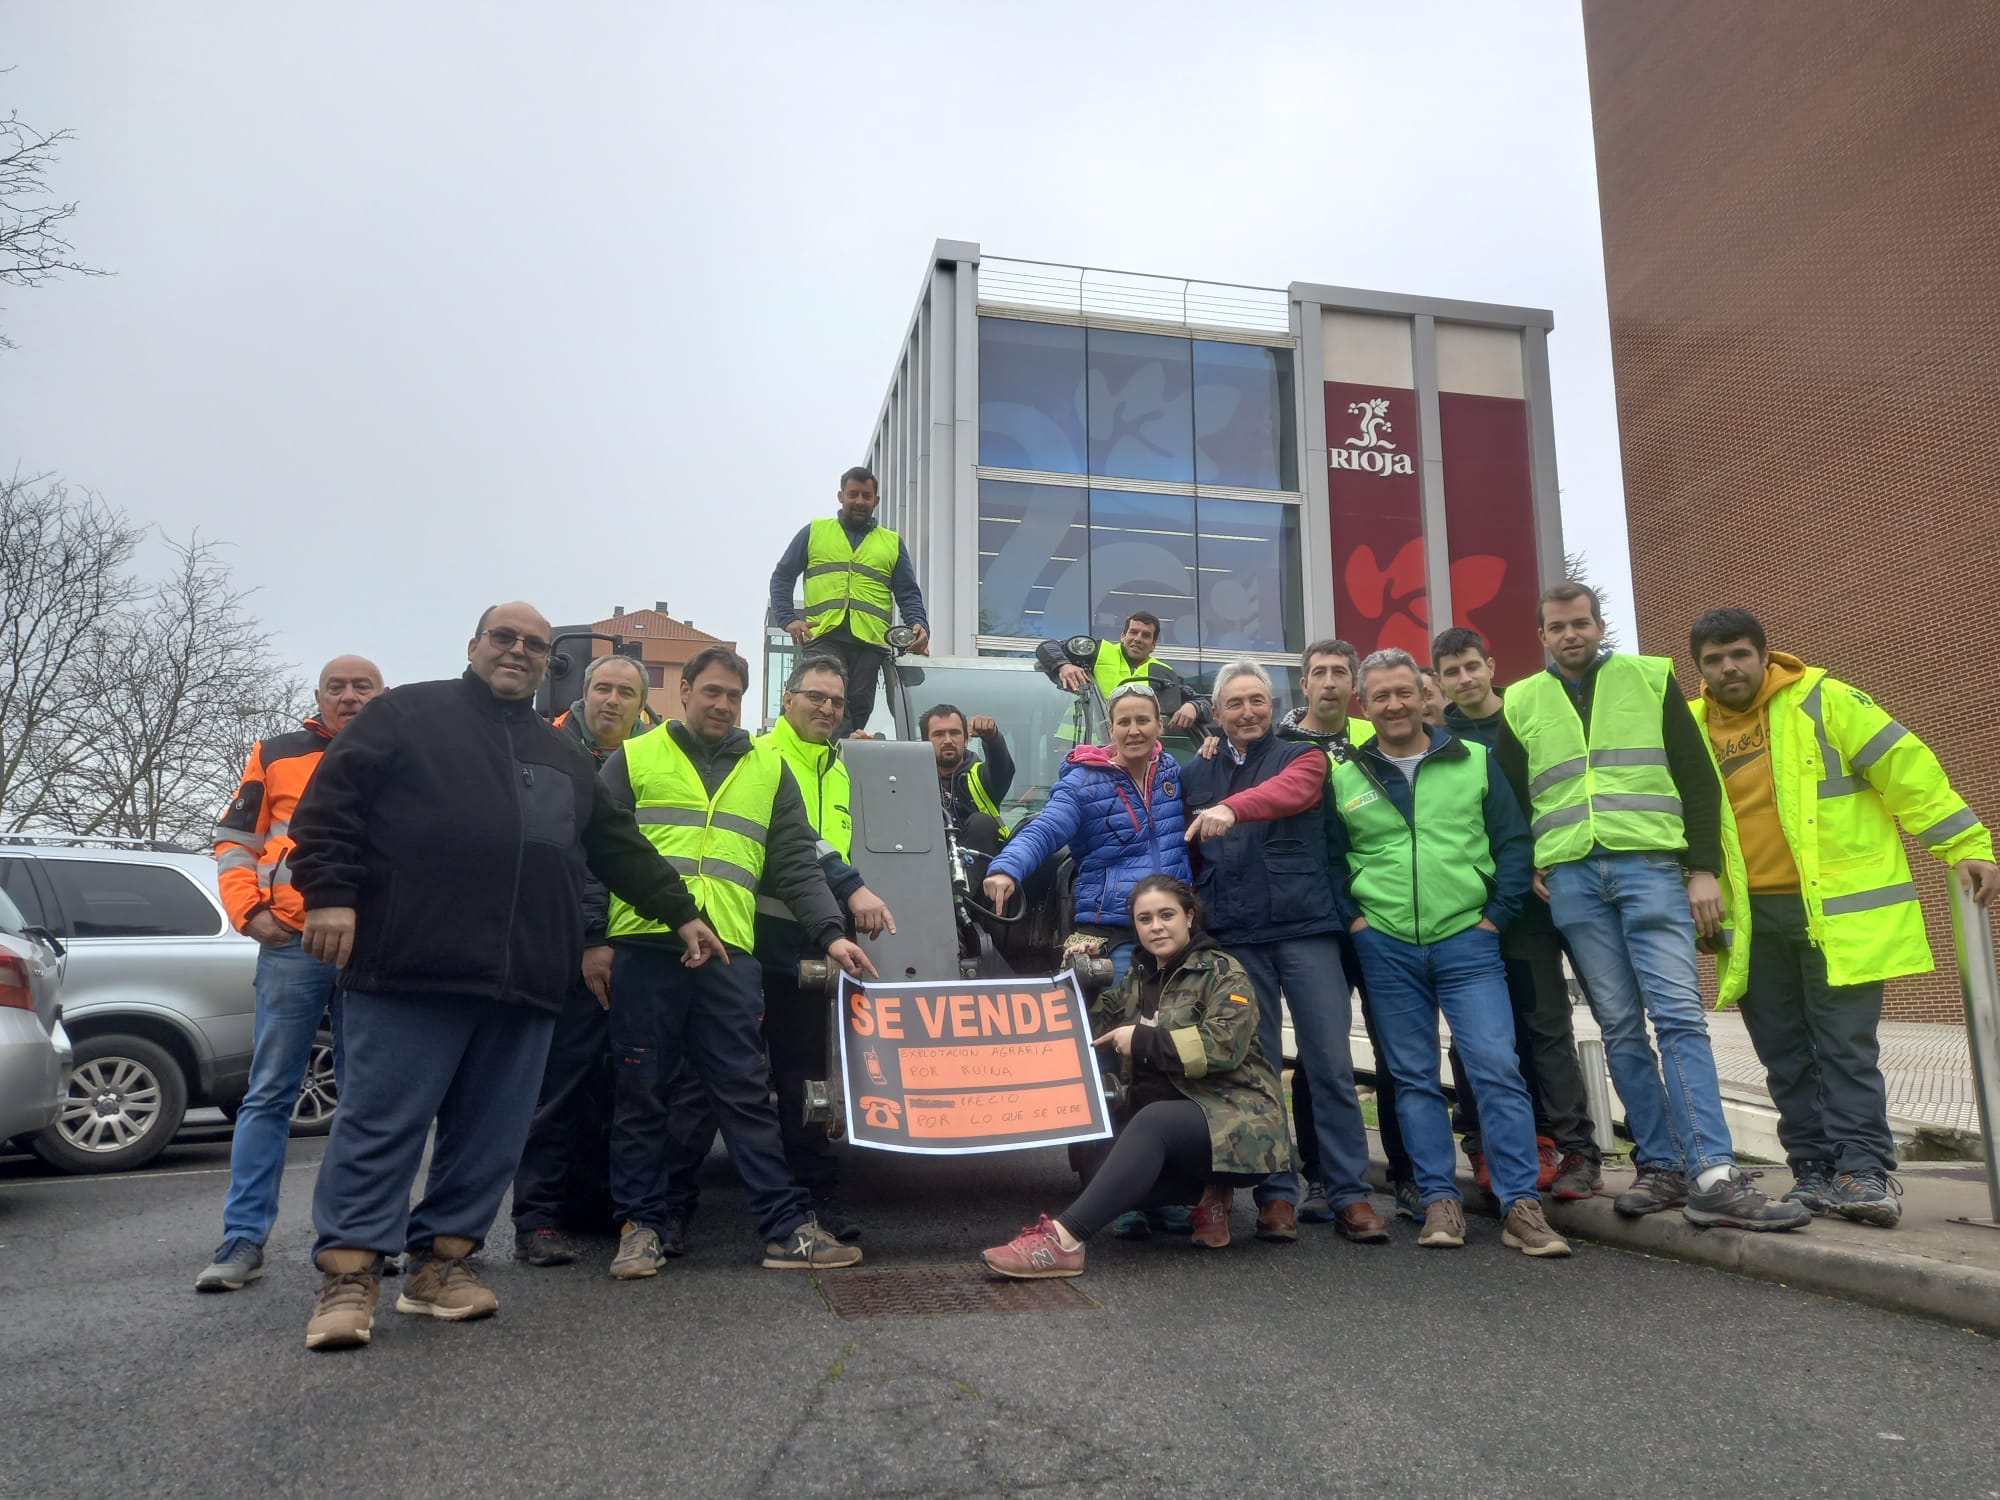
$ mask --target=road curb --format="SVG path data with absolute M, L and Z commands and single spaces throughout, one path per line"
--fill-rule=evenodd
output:
M 1614 1248 L 1683 1261 L 1866 1304 L 2000 1337 L 2000 1273 L 1896 1250 L 1814 1238 L 1812 1229 L 1777 1234 L 1692 1227 L 1676 1210 L 1631 1220 L 1617 1215 L 1607 1194 L 1582 1202 L 1544 1201 L 1549 1222 L 1564 1234 Z M 1468 1211 L 1497 1218 L 1498 1208 L 1467 1172 L 1460 1175 L 1459 1185 Z M 1371 1162 L 1369 1181 L 1387 1192 L 1386 1162 Z

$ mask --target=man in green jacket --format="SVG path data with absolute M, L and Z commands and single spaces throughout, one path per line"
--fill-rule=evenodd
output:
M 1864 693 L 1787 653 L 1769 651 L 1762 624 L 1747 610 L 1728 608 L 1706 612 L 1692 625 L 1689 648 L 1705 684 L 1695 708 L 1727 794 L 1723 882 L 1729 920 L 1717 949 L 1721 1004 L 1739 1002 L 1780 1116 L 1779 1133 L 1797 1184 L 1786 1196 L 1813 1211 L 1892 1228 L 1901 1211 L 1888 1175 L 1895 1165 L 1877 1038 L 1885 980 L 1933 968 L 1919 901 L 1896 824 L 1948 865 L 1981 907 L 2000 893 L 1992 836 L 1950 784 L 1933 752 Z

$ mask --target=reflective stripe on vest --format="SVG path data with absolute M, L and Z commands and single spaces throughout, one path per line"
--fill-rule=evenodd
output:
M 804 573 L 804 614 L 815 635 L 822 635 L 846 618 L 855 638 L 876 645 L 884 644 L 895 604 L 889 583 L 900 554 L 899 534 L 878 524 L 865 533 L 858 548 L 853 545 L 839 519 L 825 516 L 811 523 L 808 539 L 807 564 Z
M 1588 737 L 1568 688 L 1551 673 L 1541 672 L 1510 687 L 1503 704 L 1507 724 L 1527 752 L 1535 863 L 1543 868 L 1584 857 L 1595 845 L 1614 850 L 1674 851 L 1686 847 L 1681 806 L 1663 742 L 1662 707 L 1672 666 L 1666 658 L 1613 654 L 1597 670 Z
M 683 877 L 703 915 L 726 944 L 747 951 L 753 949 L 755 897 L 764 866 L 769 822 L 784 768 L 783 755 L 763 742 L 753 740 L 711 800 L 694 765 L 672 736 L 670 725 L 625 743 L 624 752 L 635 805 L 635 817 L 646 837 Z M 667 925 L 644 918 L 614 894 L 607 931 L 611 937 L 670 931 Z
M 1484 801 L 1488 784 L 1487 750 L 1476 742 L 1460 741 L 1466 752 L 1426 755 L 1411 786 L 1414 829 L 1359 758 L 1336 766 L 1331 783 L 1332 802 L 1347 831 L 1350 892 L 1370 924 L 1402 942 L 1420 944 L 1435 943 L 1477 925 L 1495 888 L 1496 866 L 1485 830 Z M 1394 766 L 1384 774 L 1403 774 Z

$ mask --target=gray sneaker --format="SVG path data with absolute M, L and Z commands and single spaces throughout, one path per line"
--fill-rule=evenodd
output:
M 1878 1169 L 1840 1175 L 1831 1185 L 1827 1196 L 1831 1212 L 1841 1218 L 1885 1228 L 1894 1228 L 1899 1221 L 1901 1185 L 1889 1174 Z
M 1727 1175 L 1708 1188 L 1690 1191 L 1683 1212 L 1684 1220 L 1699 1227 L 1725 1227 L 1758 1231 L 1782 1231 L 1809 1225 L 1812 1215 L 1805 1204 L 1793 1201 L 1774 1201 L 1753 1185 L 1751 1176 L 1732 1166 Z
M 622 1228 L 619 1247 L 609 1268 L 610 1275 L 617 1279 L 638 1279 L 656 1275 L 665 1257 L 658 1233 L 653 1229 L 636 1226 L 628 1222 Z
M 1689 1201 L 1689 1185 L 1687 1175 L 1677 1168 L 1647 1165 L 1639 1167 L 1633 1185 L 1614 1199 L 1614 1209 L 1620 1216 L 1636 1218 L 1685 1204 Z
M 1426 1208 L 1423 1202 L 1421 1190 L 1413 1180 L 1399 1179 L 1391 1183 L 1395 1206 L 1394 1212 L 1397 1217 L 1421 1224 L 1426 1220 Z
M 773 1269 L 821 1269 L 853 1266 L 863 1259 L 859 1246 L 844 1244 L 820 1226 L 815 1218 L 808 1217 L 781 1240 L 766 1241 L 762 1267 Z
M 1823 1216 L 1834 1210 L 1834 1172 L 1832 1163 L 1822 1161 L 1802 1164 L 1795 1170 L 1795 1186 L 1783 1196 L 1783 1201 L 1803 1204 L 1814 1217 Z
M 1310 1182 L 1297 1210 L 1297 1221 L 1311 1223 L 1327 1223 L 1335 1220 L 1336 1212 L 1331 1205 L 1324 1183 Z
M 264 1275 L 264 1256 L 260 1246 L 245 1239 L 230 1239 L 217 1250 L 214 1261 L 197 1276 L 196 1289 L 202 1292 L 221 1292 L 238 1290 Z

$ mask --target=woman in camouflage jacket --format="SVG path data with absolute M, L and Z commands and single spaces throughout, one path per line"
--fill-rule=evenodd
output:
M 1084 1270 L 1084 1241 L 1122 1212 L 1148 1205 L 1198 1202 L 1193 1214 L 1192 1241 L 1208 1249 L 1228 1245 L 1233 1191 L 1290 1166 L 1290 1144 L 1276 1073 L 1258 1045 L 1256 994 L 1243 968 L 1200 931 L 1200 905 L 1190 886 L 1175 877 L 1156 873 L 1140 880 L 1131 890 L 1130 909 L 1141 952 L 1126 976 L 1096 1000 L 1091 1010 L 1097 1045 L 1114 1050 L 1125 1095 L 1123 1118 L 1113 1139 L 1085 1148 L 1083 1192 L 1061 1215 L 1043 1216 L 1008 1244 L 984 1251 L 985 1264 L 1000 1275 L 1022 1278 L 1073 1276 Z

